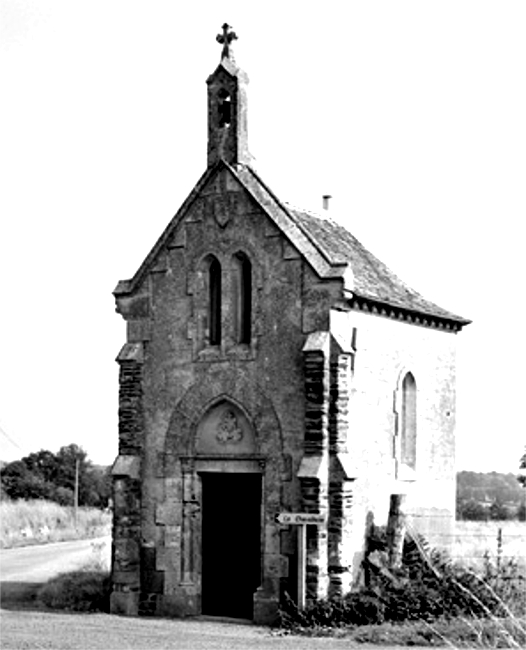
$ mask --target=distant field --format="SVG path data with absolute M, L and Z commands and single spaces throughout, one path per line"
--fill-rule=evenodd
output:
M 34 544 L 104 536 L 111 533 L 111 514 L 92 508 L 79 508 L 76 523 L 73 508 L 60 506 L 56 503 L 42 500 L 0 501 L 0 548 L 6 548 Z
M 452 557 L 470 564 L 477 565 L 483 561 L 484 554 L 488 553 L 492 558 L 496 558 L 499 547 L 498 538 L 500 529 L 502 533 L 501 557 L 505 560 L 515 558 L 521 565 L 526 566 L 526 523 L 515 521 L 491 521 L 485 522 L 463 521 L 457 521 L 455 538 L 451 551 Z

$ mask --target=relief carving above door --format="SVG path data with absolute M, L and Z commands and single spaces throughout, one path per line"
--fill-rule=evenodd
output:
M 257 454 L 257 447 L 253 429 L 247 417 L 239 407 L 229 401 L 225 400 L 215 405 L 206 413 L 197 427 L 196 446 L 196 454 L 215 454 Z

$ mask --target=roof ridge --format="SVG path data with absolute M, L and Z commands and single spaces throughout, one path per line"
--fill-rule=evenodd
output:
M 245 188 L 268 214 L 282 232 L 312 265 L 320 277 L 342 277 L 341 268 L 347 262 L 335 263 L 307 229 L 305 229 L 294 213 L 285 202 L 281 200 L 261 178 L 251 165 L 245 163 L 234 166 L 226 165 L 241 182 Z
M 289 202 L 284 202 L 288 208 L 288 212 L 292 211 L 291 217 L 302 232 L 318 249 L 328 263 L 333 265 L 342 266 L 349 266 L 348 261 L 336 261 L 331 257 L 330 253 L 315 236 L 315 235 L 308 230 L 298 217 L 298 214 L 307 216 L 329 224 L 338 225 L 330 218 L 326 219 L 316 213 L 297 207 L 293 207 Z
M 287 202 L 281 200 L 269 186 L 264 182 L 256 171 L 249 165 L 242 165 L 247 168 L 257 181 L 271 196 L 282 209 L 287 213 L 289 217 L 293 217 L 292 216 L 287 208 Z

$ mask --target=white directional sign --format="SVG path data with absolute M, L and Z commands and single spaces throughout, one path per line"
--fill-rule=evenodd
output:
M 278 523 L 285 525 L 294 525 L 298 526 L 298 533 L 297 537 L 298 543 L 298 569 L 297 574 L 298 596 L 297 604 L 300 610 L 305 607 L 306 587 L 306 530 L 308 525 L 317 525 L 324 524 L 326 520 L 325 515 L 314 513 L 298 513 L 282 512 L 277 515 L 276 519 Z
M 314 513 L 295 513 L 283 512 L 277 515 L 277 520 L 280 524 L 289 525 L 312 525 L 323 524 L 325 521 L 325 515 Z

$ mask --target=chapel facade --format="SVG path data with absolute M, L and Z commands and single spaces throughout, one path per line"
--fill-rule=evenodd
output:
M 278 198 L 253 169 L 247 141 L 247 77 L 232 59 L 233 32 L 225 25 L 219 41 L 224 45 L 219 65 L 208 79 L 208 167 L 131 280 L 120 281 L 114 293 L 118 311 L 127 323 L 127 339 L 119 355 L 119 454 L 113 466 L 114 506 L 111 609 L 114 613 L 183 616 L 203 614 L 243 618 L 265 623 L 273 619 L 285 592 L 296 599 L 298 576 L 298 528 L 278 522 L 279 513 L 296 512 L 322 514 L 323 523 L 307 527 L 306 570 L 307 599 L 348 592 L 359 580 L 366 533 L 370 523 L 385 524 L 391 494 L 406 494 L 411 525 L 437 543 L 451 531 L 455 510 L 455 336 L 468 321 L 437 306 L 407 286 L 342 227 L 330 219 L 293 208 Z

